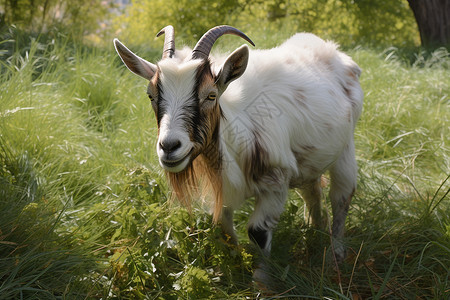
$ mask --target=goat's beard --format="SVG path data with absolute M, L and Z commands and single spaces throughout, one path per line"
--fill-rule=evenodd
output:
M 184 206 L 191 210 L 192 204 L 192 199 L 199 198 L 214 198 L 213 217 L 214 222 L 218 222 L 221 214 L 223 204 L 222 195 L 222 179 L 221 168 L 217 168 L 217 163 L 221 159 L 212 161 L 201 154 L 194 159 L 181 171 L 176 173 L 168 172 L 166 170 L 166 175 L 173 192 L 173 196 L 177 198 Z
M 166 171 L 166 175 L 169 183 L 173 191 L 173 195 L 186 207 L 190 208 L 191 204 L 191 200 L 198 192 L 198 181 L 191 161 L 182 171 L 176 173 L 172 172 Z

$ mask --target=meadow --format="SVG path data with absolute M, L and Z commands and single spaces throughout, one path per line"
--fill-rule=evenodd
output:
M 450 295 L 450 157 L 449 153 L 450 83 L 450 53 L 444 48 L 431 52 L 400 49 L 373 50 L 362 47 L 345 49 L 363 69 L 361 82 L 365 95 L 364 109 L 355 134 L 359 171 L 358 188 L 347 219 L 346 243 L 349 255 L 345 262 L 337 267 L 325 260 L 329 251 L 329 233 L 316 230 L 305 223 L 303 202 L 297 191 L 291 191 L 288 203 L 274 237 L 272 258 L 269 262 L 276 282 L 267 290 L 258 289 L 252 282 L 252 269 L 259 253 L 246 236 L 246 223 L 252 208 L 252 199 L 236 214 L 235 223 L 241 244 L 237 247 L 228 244 L 203 204 L 196 204 L 191 213 L 172 200 L 154 150 L 157 131 L 154 116 L 145 93 L 146 82 L 130 73 L 121 63 L 112 46 L 101 48 L 91 48 L 73 44 L 66 38 L 42 40 L 25 37 L 21 51 L 0 53 L 0 299 L 254 299 L 258 298 L 357 299 L 448 299 Z M 262 36 L 252 37 L 257 45 L 274 46 L 283 40 L 275 34 L 270 40 Z M 153 62 L 160 58 L 160 51 L 148 47 L 137 53 Z M 223 43 L 217 47 L 229 52 L 234 47 Z M 13 37 L 0 43 L 19 43 Z

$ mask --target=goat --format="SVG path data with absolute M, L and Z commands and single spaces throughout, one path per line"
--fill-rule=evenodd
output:
M 211 29 L 199 40 L 194 49 L 175 50 L 173 26 L 164 27 L 157 35 L 166 34 L 162 60 L 155 65 L 137 56 L 115 38 L 114 43 L 117 52 L 128 69 L 149 81 L 147 92 L 156 116 L 158 131 L 156 150 L 160 164 L 167 172 L 169 182 L 176 196 L 188 205 L 200 182 L 205 186 L 203 190 L 214 198 L 214 222 L 220 222 L 224 232 L 235 244 L 238 240 L 233 227 L 233 212 L 248 198 L 255 197 L 255 207 L 248 224 L 248 236 L 267 257 L 270 253 L 272 233 L 284 208 L 289 188 L 299 188 L 307 207 L 312 225 L 326 229 L 328 222 L 322 207 L 321 175 L 328 169 L 331 183 L 329 195 L 333 212 L 332 233 L 335 257 L 340 261 L 345 257 L 345 248 L 342 241 L 345 220 L 356 185 L 357 173 L 353 132 L 362 109 L 363 93 L 359 83 L 360 68 L 349 56 L 337 50 L 337 45 L 308 33 L 298 33 L 276 48 L 264 50 L 249 50 L 248 45 L 243 45 L 226 57 L 214 58 L 209 54 L 215 41 L 224 34 L 234 34 L 255 45 L 244 33 L 230 26 L 222 25 Z

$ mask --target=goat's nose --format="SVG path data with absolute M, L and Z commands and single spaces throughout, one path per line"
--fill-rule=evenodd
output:
M 168 139 L 159 142 L 160 147 L 164 152 L 169 153 L 176 151 L 177 149 L 181 147 L 181 141 L 177 139 Z

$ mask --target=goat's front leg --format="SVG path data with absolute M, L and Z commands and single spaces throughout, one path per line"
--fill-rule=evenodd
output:
M 233 218 L 234 212 L 233 208 L 229 207 L 224 207 L 222 212 L 221 223 L 221 227 L 227 241 L 228 242 L 232 244 L 236 244 L 237 246 L 238 240 L 238 239 L 234 229 L 234 225 Z
M 257 245 L 258 245 L 265 257 L 269 257 L 271 248 L 273 231 L 279 220 L 279 218 L 284 209 L 284 206 L 286 201 L 288 188 L 286 187 L 276 191 L 265 192 L 257 196 L 254 211 L 248 225 L 248 234 L 250 239 Z M 261 282 L 266 282 L 269 278 L 267 271 L 267 267 L 263 260 L 258 266 L 254 273 L 254 280 Z

